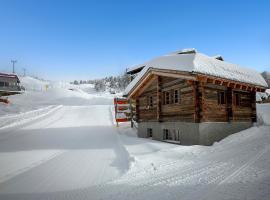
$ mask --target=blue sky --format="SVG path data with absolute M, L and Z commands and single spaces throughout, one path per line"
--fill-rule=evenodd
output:
M 257 69 L 259 71 L 270 70 L 270 1 L 229 0 L 225 1 L 212 1 L 208 0 L 200 1 L 181 1 L 135 0 L 112 1 L 97 0 L 93 1 L 57 0 L 52 1 L 48 0 L 16 0 L 0 0 L 0 70 L 7 71 L 11 69 L 11 59 L 18 59 L 16 69 L 20 74 L 24 67 L 30 74 L 39 76 L 47 79 L 60 80 L 87 79 L 119 74 L 130 66 L 141 63 L 153 57 L 184 48 L 195 48 L 199 51 L 208 55 L 221 54 L 228 61 Z

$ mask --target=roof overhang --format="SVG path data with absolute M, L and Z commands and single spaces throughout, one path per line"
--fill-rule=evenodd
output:
M 249 91 L 262 92 L 266 92 L 264 91 L 268 88 L 267 87 L 251 84 L 237 81 L 228 79 L 221 78 L 219 77 L 211 76 L 203 74 L 201 74 L 197 73 L 198 81 L 199 81 L 203 83 L 209 83 L 217 85 L 221 85 L 235 89 L 245 90 Z

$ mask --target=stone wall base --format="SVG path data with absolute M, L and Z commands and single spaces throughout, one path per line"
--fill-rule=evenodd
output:
M 152 133 L 152 139 L 162 141 L 167 140 L 166 135 L 166 129 L 168 130 L 171 137 L 170 140 L 177 140 L 180 144 L 185 145 L 212 145 L 215 141 L 219 141 L 224 138 L 231 134 L 235 133 L 248 128 L 252 126 L 252 122 L 207 122 L 199 123 L 177 122 L 139 122 L 138 125 L 138 136 L 145 138 L 150 137 Z

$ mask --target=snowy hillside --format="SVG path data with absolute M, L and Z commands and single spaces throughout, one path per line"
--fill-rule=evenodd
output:
M 113 99 L 115 95 L 122 95 L 118 94 L 113 95 L 108 92 L 99 93 L 95 92 L 92 84 L 73 85 L 67 82 L 55 81 L 44 81 L 40 80 L 30 77 L 20 77 L 21 84 L 26 90 L 22 94 L 14 95 L 8 97 L 11 103 L 9 105 L 1 104 L 0 102 L 0 115 L 12 114 L 16 113 L 20 113 L 33 110 L 42 108 L 47 106 L 68 105 L 91 105 L 95 104 L 104 105 L 110 105 L 113 103 Z
M 48 81 L 40 80 L 39 79 L 28 76 L 24 77 L 20 77 L 19 76 L 21 83 L 19 84 L 25 88 L 25 90 L 32 91 L 30 90 L 35 91 L 41 91 L 46 90 L 46 85 L 48 85 L 49 87 L 50 83 Z

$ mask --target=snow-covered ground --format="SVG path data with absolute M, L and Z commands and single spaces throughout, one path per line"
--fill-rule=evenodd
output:
M 73 85 L 66 82 L 61 82 L 43 81 L 30 77 L 21 77 L 21 85 L 26 89 L 24 93 L 17 95 L 10 96 L 8 97 L 11 103 L 7 105 L 0 103 L 0 116 L 17 113 L 22 113 L 34 110 L 48 106 L 65 105 L 105 105 L 112 104 L 112 100 L 114 96 L 108 92 L 102 93 L 96 93 L 94 89 L 92 84 Z M 115 95 L 121 95 L 120 93 Z
M 266 91 L 264 92 L 257 92 L 256 95 L 256 101 L 260 102 L 261 101 L 264 99 L 268 99 L 269 96 L 270 98 L 270 89 L 266 89 Z
M 72 87 L 66 83 L 50 83 L 49 90 L 31 90 L 31 86 L 24 94 L 11 97 L 12 104 L 5 107 L 1 105 L 0 130 L 0 199 L 24 199 L 28 200 L 47 199 L 115 199 L 119 200 L 136 199 L 185 199 L 189 200 L 198 199 L 270 199 L 270 108 L 270 104 L 257 104 L 259 120 L 258 125 L 244 131 L 232 135 L 210 147 L 196 145 L 192 146 L 182 146 L 145 139 L 137 138 L 135 131 L 126 123 L 121 124 L 119 128 L 114 126 L 112 103 L 113 95 L 108 93 L 100 94 L 95 93 L 92 86 L 88 85 Z M 42 80 L 40 84 L 45 84 Z

